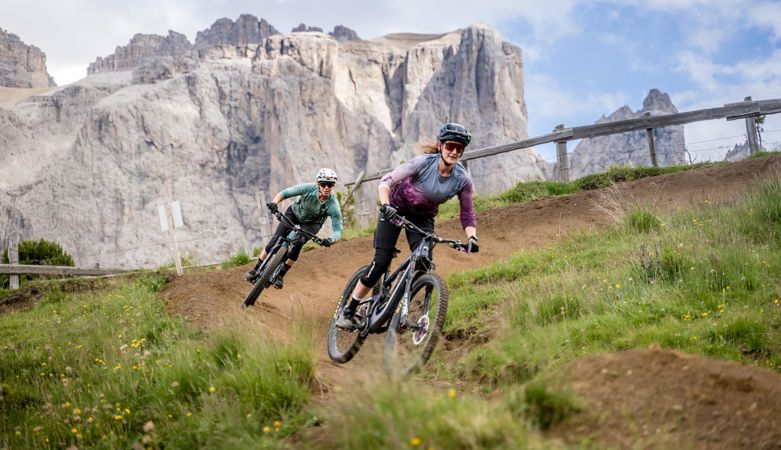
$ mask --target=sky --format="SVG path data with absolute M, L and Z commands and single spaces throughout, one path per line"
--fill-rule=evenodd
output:
M 498 30 L 503 39 L 521 48 L 524 56 L 525 95 L 529 122 L 529 137 L 550 133 L 555 125 L 586 126 L 626 105 L 636 112 L 650 89 L 656 88 L 668 94 L 680 112 L 721 106 L 751 97 L 755 100 L 781 98 L 781 0 L 548 0 L 544 1 L 518 0 L 399 0 L 376 2 L 361 0 L 120 0 L 0 0 L 0 27 L 19 36 L 26 44 L 37 46 L 46 53 L 48 70 L 60 87 L 86 76 L 87 65 L 99 56 L 107 56 L 137 33 L 167 34 L 169 29 L 185 34 L 192 43 L 196 34 L 224 16 L 233 20 L 245 12 L 264 19 L 283 33 L 302 23 L 331 31 L 336 24 L 355 30 L 361 38 L 369 39 L 396 32 L 441 33 L 481 22 Z M 746 122 L 721 120 L 685 125 L 686 145 L 693 161 L 718 160 L 737 143 L 746 142 Z M 781 114 L 766 117 L 761 138 L 770 147 L 781 147 Z M 555 150 L 551 144 L 535 148 L 546 160 L 555 161 Z

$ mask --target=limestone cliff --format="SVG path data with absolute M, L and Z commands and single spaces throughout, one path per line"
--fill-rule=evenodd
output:
M 90 64 L 87 71 L 89 75 L 104 72 L 129 70 L 162 56 L 175 57 L 191 54 L 193 47 L 184 34 L 170 31 L 166 37 L 152 34 L 135 34 L 127 46 L 117 47 L 114 53 L 106 57 L 98 57 L 95 62 Z
M 278 33 L 276 29 L 263 19 L 259 19 L 253 15 L 243 14 L 234 23 L 231 19 L 225 18 L 219 19 L 208 29 L 197 33 L 195 47 L 197 50 L 207 49 L 212 47 L 227 46 L 241 47 L 260 43 L 265 38 Z
M 0 86 L 14 88 L 36 88 L 57 86 L 52 77 L 48 74 L 46 66 L 46 55 L 37 47 L 25 44 L 19 37 L 0 28 Z
M 168 261 L 165 235 L 158 230 L 157 205 L 164 200 L 178 199 L 182 204 L 186 226 L 177 232 L 182 252 L 201 262 L 220 260 L 241 247 L 260 244 L 259 212 L 254 197 L 259 189 L 270 195 L 289 185 L 310 181 L 320 166 L 334 167 L 340 175 L 340 187 L 362 170 L 370 173 L 385 170 L 415 155 L 415 143 L 432 138 L 443 121 L 460 121 L 474 133 L 473 149 L 527 138 L 527 116 L 523 93 L 523 63 L 520 49 L 503 41 L 493 29 L 480 25 L 440 35 L 394 34 L 371 40 L 339 40 L 318 32 L 271 34 L 253 46 L 246 45 L 251 39 L 220 42 L 193 55 L 177 36 L 169 33 L 168 45 L 159 40 L 138 40 L 106 67 L 134 66 L 132 70 L 96 73 L 51 95 L 35 97 L 1 113 L 0 145 L 18 150 L 0 155 L 0 218 L 16 221 L 24 236 L 57 240 L 83 266 L 154 266 Z M 495 192 L 525 179 L 544 179 L 549 168 L 533 150 L 528 149 L 470 162 L 469 167 L 480 194 Z M 359 207 L 374 211 L 377 192 L 369 185 L 359 196 Z M 169 49 L 148 60 L 143 48 Z M 10 166 L 25 168 L 22 175 L 11 175 Z

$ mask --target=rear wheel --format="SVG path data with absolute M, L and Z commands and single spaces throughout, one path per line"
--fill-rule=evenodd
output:
M 332 361 L 339 363 L 345 363 L 351 360 L 359 350 L 367 336 L 358 329 L 350 331 L 344 330 L 336 326 L 336 321 L 350 301 L 353 291 L 359 280 L 367 274 L 369 270 L 369 266 L 364 266 L 357 270 L 350 279 L 344 289 L 331 322 L 328 334 L 328 354 Z M 355 317 L 358 321 L 365 319 L 369 311 L 370 301 L 366 301 L 361 303 L 356 310 Z M 378 290 L 376 285 L 374 291 Z
M 403 321 L 400 310 L 395 313 L 391 321 L 387 334 L 384 361 L 386 372 L 392 377 L 401 378 L 417 372 L 429 358 L 442 332 L 446 316 L 448 295 L 446 286 L 442 279 L 434 273 L 427 273 L 416 278 L 411 287 L 408 314 Z
M 284 262 L 287 255 L 286 248 L 283 247 L 276 252 L 266 257 L 271 258 L 254 284 L 250 292 L 242 303 L 242 308 L 254 305 L 257 299 L 265 288 L 269 286 L 271 278 L 279 266 Z

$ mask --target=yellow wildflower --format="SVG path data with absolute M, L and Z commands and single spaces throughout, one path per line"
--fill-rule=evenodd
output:
M 457 394 L 456 389 L 452 388 L 451 387 L 448 391 L 448 396 L 449 398 L 453 398 L 456 397 Z
M 409 442 L 411 446 L 417 446 L 421 444 L 421 440 L 419 437 L 415 437 L 411 439 L 410 440 Z
M 217 389 L 216 388 L 215 386 L 210 386 L 208 389 L 209 393 L 215 393 Z

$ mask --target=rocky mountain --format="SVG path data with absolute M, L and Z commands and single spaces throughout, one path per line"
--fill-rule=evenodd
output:
M 349 28 L 345 27 L 341 25 L 337 25 L 332 32 L 329 32 L 329 35 L 341 42 L 357 40 L 361 40 L 360 39 L 356 32 Z
M 162 201 L 180 200 L 186 226 L 177 231 L 181 250 L 198 262 L 221 260 L 241 247 L 258 246 L 262 238 L 255 192 L 264 191 L 268 197 L 288 185 L 310 181 L 321 166 L 336 168 L 342 182 L 352 181 L 360 170 L 372 173 L 388 169 L 416 155 L 416 143 L 433 138 L 442 122 L 458 120 L 474 132 L 474 149 L 528 138 L 521 49 L 505 42 L 489 26 L 477 25 L 441 35 L 394 34 L 375 39 L 343 41 L 318 32 L 275 34 L 263 37 L 258 45 L 241 44 L 245 32 L 218 33 L 214 30 L 246 30 L 246 24 L 263 21 L 242 16 L 239 27 L 219 21 L 196 40 L 195 48 L 215 36 L 233 36 L 230 46 L 222 42 L 189 54 L 185 41 L 172 31 L 167 38 L 136 40 L 113 56 L 113 63 L 93 65 L 113 71 L 93 71 L 87 78 L 49 95 L 36 96 L 0 112 L 0 222 L 7 221 L 24 236 L 60 241 L 80 266 L 149 267 L 169 261 L 166 236 L 159 231 L 157 208 Z M 546 178 L 550 167 L 530 148 L 468 163 L 480 194 L 495 192 L 523 180 Z M 357 193 L 357 211 L 376 211 L 376 183 L 369 183 Z M 154 47 L 162 54 L 148 57 Z
M 200 50 L 214 47 L 225 46 L 242 47 L 254 44 L 256 46 L 266 38 L 279 33 L 273 26 L 263 19 L 259 19 L 253 15 L 243 14 L 234 22 L 230 19 L 226 18 L 219 19 L 208 29 L 197 33 L 196 39 L 195 48 Z
M 118 46 L 113 54 L 106 57 L 98 57 L 95 62 L 90 64 L 87 71 L 88 74 L 95 74 L 103 72 L 128 70 L 161 57 L 175 57 L 191 55 L 193 50 L 193 46 L 184 35 L 170 30 L 168 36 L 163 36 L 148 34 L 135 34 L 127 46 Z
M 724 158 L 724 161 L 731 162 L 739 161 L 745 159 L 750 156 L 750 147 L 748 141 L 740 144 L 735 144 L 733 148 L 727 152 Z
M 46 55 L 37 47 L 25 44 L 18 36 L 0 28 L 0 87 L 19 88 L 39 88 L 57 86 L 53 78 L 48 74 L 46 66 Z
M 323 29 L 319 27 L 313 26 L 308 26 L 304 23 L 300 23 L 300 24 L 292 29 L 291 32 L 318 32 L 322 33 Z
M 570 180 L 589 174 L 602 171 L 613 165 L 651 165 L 650 155 L 646 130 L 581 140 L 569 156 L 570 168 Z M 653 129 L 657 161 L 660 166 L 680 164 L 685 162 L 685 143 L 683 126 Z M 643 108 L 634 112 L 627 106 L 623 106 L 607 117 L 600 118 L 596 123 L 600 123 L 637 118 L 647 114 L 656 115 L 678 113 L 677 109 L 672 103 L 668 95 L 656 89 L 651 89 L 643 102 Z

